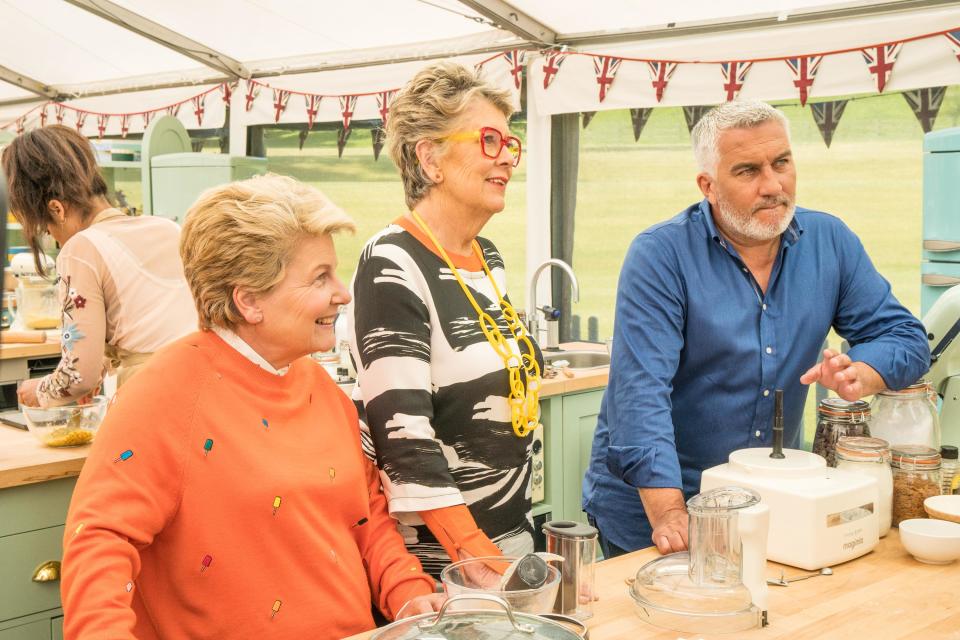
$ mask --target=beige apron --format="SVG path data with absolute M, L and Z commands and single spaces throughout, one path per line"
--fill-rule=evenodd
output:
M 117 376 L 117 388 L 119 388 L 129 380 L 152 355 L 152 353 L 136 353 L 108 344 L 105 347 L 105 357 L 107 361 L 107 371 L 112 373 L 115 372 Z

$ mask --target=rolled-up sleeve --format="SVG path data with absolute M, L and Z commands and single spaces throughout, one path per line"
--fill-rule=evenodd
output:
M 848 353 L 852 360 L 864 362 L 877 371 L 888 388 L 901 389 L 915 382 L 930 368 L 930 350 L 923 325 L 893 295 L 890 284 L 876 270 L 860 241 L 846 226 L 841 224 L 838 230 L 838 249 L 841 272 L 841 287 L 834 327 L 837 332 L 852 345 Z
M 630 246 L 619 280 L 616 306 L 613 349 L 606 410 L 610 434 L 607 465 L 611 473 L 633 487 L 681 487 L 682 483 L 672 418 L 672 382 L 677 370 L 684 341 L 683 332 L 685 309 L 684 287 L 679 264 L 670 247 L 659 242 L 655 232 L 642 234 Z

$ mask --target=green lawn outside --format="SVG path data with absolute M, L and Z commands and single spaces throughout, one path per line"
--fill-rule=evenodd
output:
M 891 283 L 895 294 L 913 313 L 919 313 L 921 240 L 922 130 L 902 96 L 895 94 L 849 101 L 829 149 L 823 143 L 809 110 L 792 104 L 783 108 L 791 122 L 798 175 L 798 205 L 827 211 L 843 219 L 859 236 L 878 269 Z M 617 277 L 629 243 L 638 232 L 701 199 L 694 181 L 696 171 L 681 108 L 655 109 L 638 142 L 634 142 L 628 111 L 599 112 L 581 136 L 574 265 L 581 285 L 581 297 L 573 312 L 599 318 L 601 338 L 611 334 Z M 267 134 L 269 169 L 316 185 L 358 220 L 358 234 L 338 240 L 341 277 L 349 279 L 364 241 L 378 229 L 404 212 L 403 193 L 396 170 L 385 153 L 374 163 L 369 131 L 354 131 L 341 160 L 337 158 L 334 132 L 311 133 L 303 150 L 297 150 L 296 132 L 271 132 Z M 503 252 L 508 267 L 510 296 L 517 305 L 525 305 L 524 248 L 526 233 L 525 172 L 522 164 L 508 187 L 508 205 L 483 231 Z M 935 128 L 960 127 L 960 87 L 949 88 Z M 517 122 L 514 129 L 524 137 L 524 123 Z M 812 402 L 806 423 L 811 429 Z

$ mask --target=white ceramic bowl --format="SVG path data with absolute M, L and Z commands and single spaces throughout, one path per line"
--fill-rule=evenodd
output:
M 930 564 L 946 564 L 960 558 L 960 524 L 938 519 L 911 519 L 900 522 L 899 526 L 900 540 L 907 551 L 919 561 Z
M 930 517 L 960 523 L 960 495 L 940 495 L 928 497 L 924 502 L 924 508 Z
M 29 429 L 43 444 L 53 447 L 65 447 L 85 445 L 91 442 L 103 419 L 107 406 L 107 398 L 103 396 L 96 396 L 89 403 L 69 405 L 45 409 L 24 406 L 22 409 Z

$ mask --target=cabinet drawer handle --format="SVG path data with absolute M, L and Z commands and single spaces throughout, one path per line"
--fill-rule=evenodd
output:
M 950 287 L 960 283 L 960 278 L 939 274 L 923 274 L 921 278 L 923 284 L 935 287 Z
M 960 242 L 956 241 L 942 240 L 928 240 L 923 240 L 923 248 L 928 251 L 935 252 L 943 252 L 960 250 Z
M 32 581 L 40 583 L 58 581 L 60 578 L 61 565 L 60 561 L 47 561 L 37 567 L 32 576 Z

